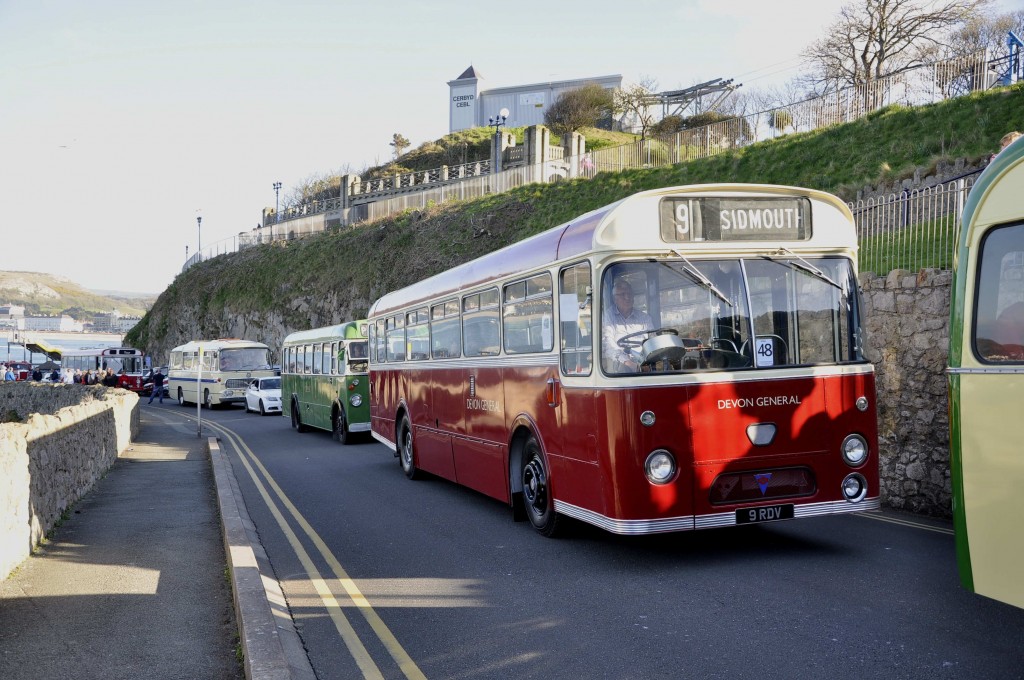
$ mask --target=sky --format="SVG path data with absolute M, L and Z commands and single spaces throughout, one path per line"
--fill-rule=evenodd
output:
M 801 72 L 800 52 L 833 20 L 844 0 L 786 0 L 771 3 L 742 0 L 520 1 L 515 3 L 387 0 L 380 2 L 225 0 L 0 0 L 0 199 L 5 207 L 0 248 L 0 271 L 37 271 L 64 276 L 90 289 L 159 294 L 179 275 L 188 254 L 258 226 L 264 207 L 275 207 L 274 182 L 282 182 L 281 203 L 305 179 L 384 163 L 392 156 L 391 137 L 400 132 L 415 146 L 448 134 L 448 83 L 471 65 L 482 75 L 481 89 L 618 74 L 628 82 L 653 77 L 662 90 L 678 89 L 715 78 L 732 79 L 748 88 L 780 84 Z M 998 0 L 1005 12 L 1017 3 Z

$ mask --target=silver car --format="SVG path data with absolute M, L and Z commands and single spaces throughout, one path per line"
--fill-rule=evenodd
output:
M 264 377 L 262 378 L 254 378 L 249 384 L 245 392 L 245 402 L 246 412 L 258 411 L 262 415 L 282 412 L 281 391 L 281 377 Z

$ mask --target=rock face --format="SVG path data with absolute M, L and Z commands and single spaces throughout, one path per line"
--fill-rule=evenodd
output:
M 0 384 L 0 486 L 0 580 L 25 558 L 72 504 L 82 497 L 109 468 L 139 431 L 138 397 L 133 393 L 119 389 L 90 386 L 18 382 Z
M 927 269 L 917 274 L 898 269 L 883 277 L 868 274 L 861 277 L 865 313 L 866 357 L 875 364 L 879 423 L 879 439 L 883 503 L 891 507 L 936 516 L 951 517 L 951 486 L 949 456 L 948 385 L 945 373 L 948 357 L 950 290 L 953 272 Z

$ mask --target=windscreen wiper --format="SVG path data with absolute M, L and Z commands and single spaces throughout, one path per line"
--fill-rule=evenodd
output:
M 798 255 L 783 247 L 778 249 L 775 254 L 784 254 L 794 259 L 790 260 L 782 260 L 770 255 L 763 256 L 770 261 L 786 265 L 812 275 L 842 291 L 843 287 L 831 278 L 820 269 Z
M 724 302 L 731 307 L 733 306 L 731 302 L 725 294 L 721 291 L 683 255 L 677 250 L 670 251 L 680 258 L 686 264 L 681 270 L 682 273 L 687 274 L 689 278 L 714 294 Z

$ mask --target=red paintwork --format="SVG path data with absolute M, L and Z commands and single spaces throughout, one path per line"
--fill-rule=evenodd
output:
M 556 366 L 525 368 L 459 368 L 425 371 L 408 362 L 399 370 L 371 370 L 373 430 L 394 441 L 394 418 L 399 409 L 407 409 L 413 422 L 418 467 L 509 503 L 509 449 L 515 424 L 527 424 L 539 437 L 550 466 L 550 484 L 555 498 L 614 519 L 653 519 L 726 512 L 740 506 L 709 504 L 708 491 L 716 476 L 725 471 L 774 469 L 799 465 L 813 468 L 818 491 L 812 496 L 784 500 L 797 505 L 841 500 L 840 482 L 853 470 L 841 460 L 839 450 L 844 437 L 856 431 L 873 447 L 877 441 L 873 374 L 618 388 L 569 387 L 559 384 L 559 406 L 548 407 L 544 392 L 548 378 L 559 379 Z M 680 467 L 673 482 L 659 487 L 648 482 L 642 469 L 648 453 L 661 447 L 673 452 Z M 773 443 L 755 448 L 745 435 L 748 424 L 771 421 L 779 427 Z M 878 452 L 873 449 L 867 463 L 857 470 L 867 478 L 871 497 L 878 496 Z M 759 405 L 758 400 L 782 397 L 799 400 L 799 404 Z M 649 428 L 640 424 L 640 414 L 648 409 L 656 414 L 656 422 Z M 865 395 L 873 405 L 865 412 L 857 411 L 854 401 Z M 476 399 L 469 396 L 470 376 L 475 377 Z

